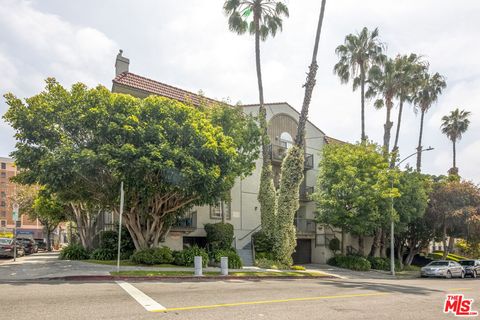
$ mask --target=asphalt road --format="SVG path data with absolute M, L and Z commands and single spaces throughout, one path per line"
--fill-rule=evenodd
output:
M 355 319 L 451 319 L 456 318 L 451 314 L 443 314 L 443 307 L 446 293 L 463 293 L 465 297 L 475 299 L 473 310 L 480 310 L 480 280 L 466 279 L 455 279 L 361 280 L 343 279 L 327 280 L 306 279 L 302 280 L 271 280 L 249 281 L 238 280 L 207 282 L 131 282 L 127 283 L 105 282 L 42 282 L 34 283 L 16 282 L 0 284 L 0 319 L 179 319 Z

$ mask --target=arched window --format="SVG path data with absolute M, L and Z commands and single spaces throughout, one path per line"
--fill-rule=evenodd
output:
M 287 132 L 282 132 L 280 136 L 280 145 L 288 149 L 289 148 L 293 145 L 293 139 L 291 135 Z

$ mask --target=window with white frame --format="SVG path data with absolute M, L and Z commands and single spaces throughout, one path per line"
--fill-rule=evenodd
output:
M 226 219 L 231 219 L 231 202 L 221 201 L 214 206 L 210 206 L 210 218 L 213 219 L 222 219 L 222 207 L 224 211 Z
M 0 220 L 0 227 L 4 227 L 2 228 L 6 227 L 7 221 L 5 220 Z

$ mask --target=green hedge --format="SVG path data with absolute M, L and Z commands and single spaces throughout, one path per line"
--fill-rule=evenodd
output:
M 132 262 L 140 264 L 152 265 L 159 264 L 170 264 L 174 262 L 173 252 L 170 248 L 166 247 L 159 248 L 152 248 L 138 251 L 133 254 L 131 258 Z
M 90 255 L 88 251 L 81 245 L 79 244 L 73 243 L 71 244 L 70 244 L 66 247 L 62 249 L 60 253 L 59 258 L 65 260 L 84 260 L 89 259 Z
M 347 256 L 337 255 L 327 260 L 327 264 L 338 267 L 343 268 L 359 271 L 367 271 L 371 269 L 371 264 L 365 257 L 351 255 Z
M 102 231 L 99 236 L 99 247 L 94 250 L 91 255 L 91 259 L 100 260 L 113 260 L 117 258 L 118 250 L 118 231 Z M 135 250 L 135 246 L 127 229 L 122 227 L 121 254 L 121 259 L 125 260 L 130 258 Z
M 290 268 L 286 265 L 281 263 L 281 262 L 269 259 L 263 258 L 258 258 L 257 260 L 256 258 L 255 264 L 257 267 L 267 269 L 288 269 Z
M 256 255 L 257 257 L 259 253 L 271 253 L 274 243 L 273 245 L 273 240 L 266 236 L 266 234 L 262 231 L 258 231 L 260 232 L 257 232 L 252 235 L 252 239 L 254 244 Z
M 202 263 L 205 268 L 208 265 L 209 257 L 205 249 L 199 247 L 194 245 L 194 246 L 185 249 L 181 251 L 175 251 L 173 252 L 174 264 L 182 266 L 194 266 L 194 257 L 197 256 L 202 256 Z
M 212 255 L 214 262 L 218 263 L 221 261 L 221 257 L 228 257 L 228 268 L 234 269 L 238 269 L 242 268 L 243 265 L 241 259 L 233 248 L 225 250 L 218 250 L 213 252 Z
M 232 245 L 234 234 L 234 229 L 232 224 L 227 223 L 223 223 L 219 223 L 211 224 L 205 224 L 204 228 L 206 232 L 206 239 L 208 247 L 212 250 L 229 249 Z

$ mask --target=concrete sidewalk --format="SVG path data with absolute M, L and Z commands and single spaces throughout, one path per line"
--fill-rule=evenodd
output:
M 333 274 L 341 278 L 346 279 L 397 279 L 397 277 L 392 276 L 389 272 L 380 270 L 360 271 L 355 271 L 347 269 L 344 269 L 324 264 L 309 264 L 305 265 L 306 271 L 312 271 L 312 272 L 316 271 L 325 273 L 329 274 Z
M 8 281 L 31 280 L 50 278 L 76 277 L 91 276 L 109 276 L 111 271 L 116 271 L 116 266 L 112 265 L 105 265 L 79 261 L 58 260 L 59 252 L 47 252 L 45 253 L 39 253 L 19 258 L 14 262 L 10 260 L 0 264 L 0 281 Z M 166 267 L 130 266 L 121 266 L 120 271 L 135 271 L 139 270 L 146 271 L 186 271 L 194 273 L 194 267 Z M 229 272 L 259 272 L 268 271 L 281 273 L 281 270 L 263 269 L 256 267 L 245 267 L 242 269 L 230 269 Z M 203 272 L 220 272 L 220 268 L 212 267 L 205 267 Z M 336 275 L 329 271 L 321 271 L 331 276 L 336 277 Z M 309 271 L 320 271 L 313 269 Z

